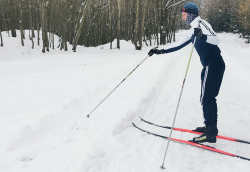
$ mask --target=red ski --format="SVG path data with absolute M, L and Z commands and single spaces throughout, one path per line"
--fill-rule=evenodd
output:
M 246 144 L 250 144 L 250 142 L 248 141 L 237 139 L 224 136 L 219 135 L 215 136 L 220 139 L 222 139 L 232 141 L 244 143 Z M 174 127 L 173 130 L 178 131 L 191 133 L 195 134 L 199 134 L 200 135 L 204 133 L 197 132 L 189 129 L 177 128 Z M 151 125 L 157 126 L 158 127 L 167 129 L 171 129 L 171 127 L 167 126 L 163 126 L 155 124 L 151 122 L 147 121 L 140 117 L 141 121 L 142 121 Z
M 214 152 L 215 152 L 226 155 L 233 157 L 235 157 L 246 160 L 250 161 L 250 159 L 230 153 L 224 151 L 211 147 L 201 144 L 188 141 L 179 139 L 171 138 L 170 139 L 170 140 L 176 142 L 184 144 L 189 145 L 200 148 Z M 138 127 L 133 123 L 132 123 L 134 127 L 142 131 L 152 135 L 166 139 L 169 139 L 169 137 L 164 136 L 153 133 L 145 130 Z

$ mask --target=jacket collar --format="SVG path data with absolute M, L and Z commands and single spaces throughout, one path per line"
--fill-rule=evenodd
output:
M 191 27 L 195 28 L 198 27 L 198 23 L 201 19 L 199 15 L 197 18 L 196 18 L 190 23 Z

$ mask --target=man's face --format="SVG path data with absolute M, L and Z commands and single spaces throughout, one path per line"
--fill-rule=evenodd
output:
M 182 20 L 186 21 L 187 17 L 187 13 L 186 12 L 182 12 Z

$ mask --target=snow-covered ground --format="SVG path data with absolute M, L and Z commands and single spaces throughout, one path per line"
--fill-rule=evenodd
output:
M 77 47 L 77 53 L 60 51 L 59 49 L 52 50 L 48 53 L 41 53 L 41 47 L 36 45 L 34 51 L 31 47 L 31 41 L 25 39 L 25 47 L 20 46 L 20 39 L 7 37 L 7 33 L 3 32 L 4 47 L 0 47 L 0 172 L 7 172 L 153 172 L 160 171 L 167 143 L 167 140 L 143 133 L 132 126 L 132 122 L 145 129 L 168 136 L 169 131 L 144 124 L 139 120 L 138 116 L 159 124 L 171 126 L 176 108 L 192 44 L 175 53 L 150 57 L 141 65 L 92 113 L 90 119 L 86 116 L 147 56 L 147 52 L 153 47 L 144 47 L 142 51 L 135 51 L 131 42 L 121 41 L 121 50 L 109 50 L 109 44 L 93 48 Z M 219 134 L 250 141 L 250 81 L 249 77 L 250 69 L 250 45 L 246 43 L 236 35 L 223 33 L 218 34 L 221 40 L 220 46 L 226 65 L 226 69 L 218 100 L 219 122 L 218 120 Z M 247 172 L 250 168 L 250 162 L 185 145 L 171 142 L 165 162 L 166 171 L 177 172 L 209 172 L 214 171 Z M 200 92 L 200 73 L 202 69 L 196 50 L 193 55 L 177 116 L 175 127 L 193 129 L 204 124 L 199 100 Z M 219 149 L 250 158 L 250 145 L 221 140 L 214 144 L 208 144 Z M 191 139 L 195 135 L 181 132 L 173 132 L 172 137 L 182 139 Z M 181 38 L 185 31 L 177 33 L 177 40 Z

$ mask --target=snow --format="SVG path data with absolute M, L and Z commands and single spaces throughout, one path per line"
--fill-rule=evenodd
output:
M 87 119 L 87 115 L 147 56 L 147 52 L 153 47 L 144 46 L 142 51 L 136 51 L 131 42 L 121 41 L 121 50 L 109 49 L 109 44 L 93 48 L 78 46 L 76 52 L 66 52 L 56 49 L 42 54 L 40 46 L 31 49 L 31 41 L 25 39 L 25 47 L 21 46 L 19 33 L 17 38 L 10 38 L 7 33 L 3 32 L 4 47 L 0 47 L 0 120 L 0 172 L 42 172 L 46 171 L 57 172 L 138 172 L 160 171 L 167 143 L 167 140 L 143 133 L 132 126 L 132 122 L 145 129 L 168 136 L 170 131 L 151 126 L 140 122 L 138 116 L 158 124 L 171 126 L 174 116 L 192 45 L 186 47 L 177 52 L 159 56 L 155 55 L 146 59 Z M 219 36 L 221 40 L 220 46 L 226 65 L 226 69 L 218 100 L 219 119 L 218 123 L 219 134 L 250 141 L 250 112 L 250 89 L 250 82 L 249 78 L 250 68 L 250 46 L 233 34 L 221 33 Z M 167 154 L 165 163 L 166 171 L 176 172 L 213 171 L 249 171 L 250 162 L 185 145 L 171 142 Z M 202 69 L 196 50 L 192 58 L 176 120 L 175 127 L 193 129 L 204 124 L 199 100 L 200 92 L 200 73 Z M 250 158 L 250 145 L 222 140 L 218 140 L 216 144 L 207 144 L 225 151 Z M 173 132 L 172 137 L 180 139 L 192 139 L 195 135 L 187 133 Z M 185 31 L 180 31 L 177 35 L 177 41 L 181 38 Z

